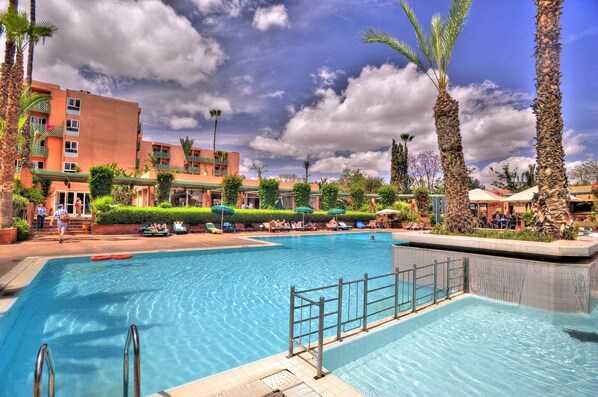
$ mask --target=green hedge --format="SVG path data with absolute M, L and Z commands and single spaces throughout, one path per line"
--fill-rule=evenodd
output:
M 311 186 L 309 183 L 301 182 L 293 184 L 293 196 L 297 207 L 305 207 L 309 206 L 309 202 L 311 191 Z
M 113 169 L 106 165 L 100 165 L 98 166 L 90 167 L 88 179 L 90 195 L 94 198 L 111 195 L 114 173 Z
M 12 228 L 13 227 L 17 228 L 17 240 L 19 241 L 23 241 L 28 239 L 30 234 L 30 230 L 28 222 L 25 220 L 17 218 L 13 218 Z
M 259 184 L 259 188 L 260 206 L 265 209 L 270 208 L 274 208 L 277 199 L 279 194 L 279 181 L 274 179 L 262 179 Z
M 453 233 L 445 229 L 441 226 L 435 226 L 430 233 L 434 234 L 458 236 L 501 239 L 515 240 L 539 242 L 551 242 L 555 240 L 549 235 L 544 233 L 536 232 L 526 229 L 520 231 L 508 230 L 491 230 L 475 229 L 473 233 Z
M 172 183 L 175 179 L 174 173 L 167 171 L 158 171 L 156 179 L 157 183 L 156 194 L 156 202 L 161 203 L 169 200 L 170 193 L 172 185 Z
M 210 212 L 210 208 L 169 208 L 141 207 L 117 207 L 107 212 L 101 212 L 96 215 L 96 223 L 105 225 L 112 224 L 134 224 L 154 222 L 164 222 L 169 224 L 175 221 L 181 221 L 187 224 L 195 225 L 208 222 L 220 223 L 221 216 Z M 236 209 L 234 215 L 224 217 L 225 221 L 233 223 L 260 223 L 267 222 L 273 219 L 292 221 L 299 221 L 303 219 L 303 215 L 290 210 L 264 210 Z M 352 222 L 359 220 L 366 222 L 375 218 L 375 214 L 360 212 L 349 212 L 338 216 L 338 220 Z M 328 222 L 332 217 L 323 211 L 318 211 L 311 214 L 305 214 L 305 220 L 315 222 Z
M 321 201 L 322 209 L 326 210 L 330 210 L 336 207 L 339 188 L 337 185 L 331 184 L 327 184 L 322 187 L 321 192 L 322 192 Z

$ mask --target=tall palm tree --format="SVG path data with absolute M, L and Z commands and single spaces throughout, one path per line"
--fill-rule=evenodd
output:
M 10 72 L 14 63 L 14 59 L 16 48 L 14 39 L 10 36 L 6 36 L 4 60 L 0 69 L 0 109 L 5 109 L 7 101 L 10 78 Z M 9 0 L 8 11 L 16 11 L 18 6 L 18 0 Z M 4 118 L 4 114 L 0 114 L 0 118 Z
M 311 165 L 310 161 L 309 160 L 305 160 L 303 163 L 303 167 L 305 168 L 305 183 L 309 182 L 308 181 L 309 173 L 309 169 Z
M 221 110 L 219 109 L 213 109 L 211 110 L 210 111 L 210 116 L 215 118 L 214 119 L 214 123 L 213 144 L 213 173 L 215 173 L 216 167 L 216 137 L 217 125 L 218 119 L 221 114 Z
M 30 153 L 31 153 L 32 141 L 35 137 L 32 138 L 30 126 L 30 119 L 28 116 L 22 130 L 22 135 L 25 142 L 22 149 L 21 156 L 21 161 L 22 173 L 30 171 L 33 165 L 32 164 Z M 28 92 L 31 92 L 34 50 L 35 45 L 28 45 L 28 52 L 26 74 L 26 83 L 28 88 Z M 30 13 L 29 18 L 31 27 L 35 26 L 36 18 L 36 0 L 30 0 Z M 27 182 L 31 181 L 29 178 Z M 30 187 L 29 185 L 24 187 Z
M 536 0 L 536 31 L 535 35 L 536 83 L 537 97 L 531 106 L 536 116 L 537 181 L 539 190 L 537 198 L 538 209 L 535 213 L 532 223 L 532 229 L 547 233 L 555 237 L 562 237 L 568 227 L 567 220 L 569 214 L 567 199 L 567 181 L 562 140 L 563 124 L 561 109 L 562 94 L 560 90 L 560 60 L 561 44 L 559 43 L 561 30 L 560 23 L 560 15 L 562 11 L 563 0 Z
M 401 183 L 402 184 L 401 189 L 403 193 L 407 193 L 409 190 L 410 181 L 408 169 L 408 148 L 407 143 L 412 141 L 415 137 L 407 133 L 400 134 L 400 138 L 403 142 L 403 155 L 402 162 L 401 166 L 403 175 L 401 176 L 403 177 Z
M 2 167 L 0 174 L 0 227 L 9 227 L 12 223 L 12 196 L 14 181 L 15 162 L 17 151 L 17 144 L 19 128 L 19 121 L 21 110 L 21 96 L 23 84 L 23 76 L 24 72 L 23 59 L 24 52 L 27 45 L 34 45 L 40 38 L 51 37 L 56 29 L 51 23 L 47 22 L 31 25 L 26 13 L 9 9 L 8 11 L 0 13 L 0 21 L 4 27 L 6 35 L 14 40 L 15 46 L 15 60 L 10 72 L 10 77 L 7 100 L 4 114 L 0 114 L 4 121 L 4 132 L 1 143 L 0 152 L 0 163 Z M 8 78 L 4 74 L 1 79 Z
M 187 136 L 184 138 L 179 138 L 180 143 L 183 150 L 184 154 L 185 161 L 184 166 L 185 173 L 188 173 L 189 169 L 189 159 L 191 152 L 195 139 L 190 138 Z
M 446 190 L 447 212 L 445 218 L 445 227 L 449 230 L 455 232 L 470 232 L 474 228 L 469 209 L 469 202 L 467 186 L 467 180 L 468 174 L 464 159 L 460 129 L 458 102 L 450 96 L 447 90 L 449 82 L 447 71 L 457 39 L 463 29 L 471 4 L 473 0 L 453 0 L 450 7 L 449 13 L 444 20 L 437 14 L 432 17 L 431 24 L 431 35 L 427 36 L 413 11 L 406 2 L 400 0 L 400 4 L 415 31 L 418 47 L 427 62 L 427 67 L 419 54 L 411 46 L 380 30 L 370 29 L 363 33 L 363 39 L 365 43 L 381 43 L 396 51 L 415 64 L 417 68 L 428 76 L 439 92 L 433 110 L 439 148 L 441 155 Z
M 266 166 L 268 165 L 264 164 L 253 163 L 253 164 L 250 169 L 256 171 L 257 175 L 258 181 L 261 182 L 263 174 L 263 173 L 267 171 Z

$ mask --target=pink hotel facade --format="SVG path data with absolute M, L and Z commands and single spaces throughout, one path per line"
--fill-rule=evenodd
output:
M 239 173 L 240 156 L 238 152 L 217 151 L 216 162 L 212 150 L 198 147 L 192 148 L 188 170 L 184 172 L 185 157 L 181 146 L 160 142 L 143 141 L 140 105 L 136 103 L 92 94 L 85 91 L 62 89 L 59 85 L 34 81 L 32 87 L 34 91 L 53 96 L 50 101 L 39 106 L 31 112 L 32 131 L 38 139 L 31 150 L 34 167 L 33 174 L 43 179 L 52 179 L 52 193 L 46 203 L 47 207 L 55 209 L 58 203 L 63 203 L 69 212 L 74 213 L 75 198 L 80 198 L 84 204 L 85 213 L 89 212 L 88 206 L 90 199 L 87 181 L 89 168 L 96 165 L 115 163 L 130 174 L 138 170 L 139 177 L 132 178 L 120 177 L 115 178 L 115 183 L 134 184 L 137 194 L 134 204 L 138 206 L 154 206 L 156 170 L 170 170 L 176 172 L 170 199 L 173 206 L 200 206 L 207 207 L 220 203 L 220 185 L 224 176 Z M 258 180 L 245 179 L 238 205 L 251 203 L 253 207 L 259 207 Z M 280 190 L 285 208 L 294 208 L 291 196 L 292 183 L 280 183 Z M 311 200 L 317 208 L 319 201 L 317 194 Z M 150 155 L 157 161 L 154 167 L 150 165 Z M 20 158 L 17 158 L 17 169 L 20 173 Z M 318 185 L 312 185 L 312 191 L 318 190 Z

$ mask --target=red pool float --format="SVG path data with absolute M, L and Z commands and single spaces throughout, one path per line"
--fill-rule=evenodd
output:
M 133 255 L 131 254 L 119 254 L 115 255 L 112 255 L 111 258 L 114 259 L 129 259 L 133 257 Z
M 112 258 L 112 256 L 108 255 L 95 255 L 97 256 L 92 256 L 89 258 L 93 261 L 100 261 L 107 260 Z

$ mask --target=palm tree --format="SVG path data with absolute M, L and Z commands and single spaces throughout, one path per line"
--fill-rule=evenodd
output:
M 258 181 L 261 182 L 263 173 L 269 170 L 266 169 L 266 164 L 262 164 L 254 163 L 253 164 L 250 169 L 256 171 L 257 175 Z
M 184 167 L 185 173 L 188 173 L 189 169 L 189 159 L 191 152 L 195 139 L 190 138 L 187 136 L 184 138 L 179 138 L 180 143 L 184 153 L 185 160 Z
M 439 92 L 433 110 L 439 148 L 441 155 L 446 190 L 447 212 L 445 218 L 445 227 L 449 230 L 455 232 L 470 232 L 474 228 L 469 209 L 469 202 L 467 186 L 467 180 L 468 174 L 464 159 L 460 129 L 458 102 L 450 96 L 447 90 L 449 82 L 447 71 L 452 55 L 456 41 L 463 29 L 471 4 L 473 0 L 452 0 L 448 16 L 444 20 L 437 14 L 432 17 L 430 37 L 425 34 L 416 16 L 407 3 L 400 1 L 401 6 L 415 31 L 418 47 L 427 62 L 427 67 L 419 54 L 411 46 L 380 30 L 370 29 L 363 33 L 364 43 L 381 43 L 396 51 L 415 64 L 417 68 L 428 76 Z
M 309 173 L 309 169 L 311 165 L 310 161 L 309 160 L 305 160 L 303 163 L 303 167 L 305 168 L 305 183 L 309 182 L 308 181 Z
M 30 119 L 28 116 L 22 130 L 22 134 L 25 142 L 22 150 L 21 157 L 22 175 L 27 172 L 29 172 L 33 165 L 32 165 L 30 153 L 31 153 L 32 141 L 35 137 L 32 137 L 30 127 Z M 28 45 L 28 53 L 26 75 L 26 83 L 30 93 L 31 91 L 34 51 L 35 45 Z M 30 13 L 29 18 L 31 27 L 35 26 L 36 18 L 36 0 L 30 0 Z M 22 178 L 23 183 L 28 183 L 32 180 L 28 178 L 26 182 Z M 29 186 L 24 186 L 28 188 Z
M 14 64 L 14 58 L 16 49 L 14 39 L 10 36 L 6 36 L 4 60 L 0 69 L 0 76 L 2 77 L 0 80 L 0 109 L 5 109 L 7 101 L 9 84 L 10 78 L 9 79 L 11 69 Z M 16 11 L 18 6 L 18 0 L 9 0 L 8 11 Z M 4 118 L 4 114 L 0 114 L 0 118 Z
M 19 121 L 21 110 L 21 96 L 23 84 L 23 54 L 27 45 L 35 45 L 40 38 L 51 37 L 56 29 L 50 22 L 44 22 L 37 24 L 31 24 L 26 13 L 10 9 L 0 14 L 0 21 L 4 27 L 6 35 L 14 40 L 15 46 L 15 59 L 9 75 L 2 75 L 1 80 L 9 78 L 8 94 L 4 114 L 0 114 L 4 121 L 4 132 L 1 143 L 0 154 L 0 163 L 2 167 L 0 174 L 0 227 L 9 227 L 12 223 L 12 194 L 14 182 L 15 161 L 17 152 L 17 144 L 19 128 Z
M 537 98 L 533 101 L 532 108 L 536 118 L 537 182 L 539 191 L 537 198 L 538 209 L 535 213 L 532 223 L 532 229 L 547 233 L 555 237 L 562 237 L 568 227 L 567 220 L 569 214 L 567 199 L 567 181 L 562 140 L 563 122 L 561 111 L 562 94 L 560 90 L 560 58 L 561 44 L 559 43 L 561 30 L 560 23 L 563 0 L 536 0 L 536 32 L 535 36 L 536 82 Z
M 408 170 L 408 150 L 407 143 L 412 141 L 415 137 L 407 133 L 400 134 L 400 138 L 403 142 L 403 157 L 401 166 L 402 170 L 403 177 L 401 182 L 402 184 L 401 189 L 403 193 L 407 193 L 409 190 L 410 180 Z
M 221 110 L 219 109 L 213 109 L 211 110 L 210 111 L 210 116 L 215 118 L 214 119 L 214 124 L 213 145 L 213 173 L 215 173 L 216 167 L 216 134 L 218 118 L 221 114 Z

